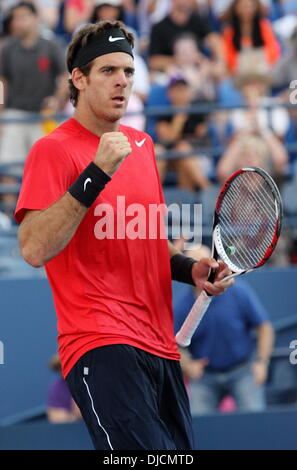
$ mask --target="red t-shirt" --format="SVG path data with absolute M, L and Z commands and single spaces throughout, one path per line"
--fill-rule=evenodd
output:
M 58 320 L 58 332 L 59 352 L 64 378 L 83 353 L 97 347 L 114 344 L 129 344 L 164 358 L 179 360 L 179 355 L 174 337 L 169 252 L 166 239 L 162 236 L 147 238 L 149 231 L 149 205 L 158 205 L 164 203 L 162 190 L 158 175 L 151 138 L 146 134 L 125 126 L 120 126 L 120 130 L 129 138 L 133 151 L 123 162 L 86 214 L 71 241 L 58 255 L 46 264 L 46 271 L 52 289 Z M 21 223 L 27 209 L 45 209 L 60 199 L 82 171 L 94 158 L 100 139 L 72 118 L 60 126 L 49 135 L 39 140 L 32 148 L 25 165 L 23 182 L 15 214 L 16 220 Z M 140 231 L 135 218 L 144 211 L 145 226 Z M 111 237 L 113 229 L 118 239 L 102 238 L 108 226 Z M 106 215 L 112 207 L 114 216 L 107 220 Z M 127 212 L 124 217 L 122 207 L 124 201 Z M 141 235 L 133 240 L 133 232 Z M 107 212 L 101 211 L 106 206 Z

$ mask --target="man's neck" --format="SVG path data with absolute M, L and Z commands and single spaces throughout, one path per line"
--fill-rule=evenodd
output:
M 247 19 L 246 21 L 245 19 L 241 21 L 241 32 L 243 36 L 251 36 L 252 32 L 252 26 L 251 22 Z
M 188 23 L 188 22 L 190 18 L 191 14 L 177 10 L 172 10 L 169 15 L 172 21 L 177 25 L 182 26 Z
M 119 121 L 114 122 L 110 122 L 103 119 L 101 120 L 86 113 L 80 109 L 76 109 L 72 117 L 77 120 L 81 125 L 91 132 L 99 137 L 103 135 L 104 133 L 109 132 L 114 132 L 118 131 L 119 127 Z
M 37 41 L 39 36 L 39 31 L 37 30 L 35 30 L 28 33 L 20 39 L 22 46 L 26 48 L 30 48 L 34 46 L 35 45 Z

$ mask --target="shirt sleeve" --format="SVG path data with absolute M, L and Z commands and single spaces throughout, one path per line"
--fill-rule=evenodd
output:
M 9 53 L 8 49 L 6 45 L 4 45 L 1 51 L 0 56 L 0 76 L 4 77 L 5 79 L 9 79 L 9 62 L 8 64 Z
M 195 27 L 197 36 L 200 40 L 204 40 L 206 36 L 212 32 L 208 21 L 207 18 L 198 16 L 197 14 L 192 17 L 194 18 L 196 23 Z
M 15 219 L 19 224 L 22 220 L 27 210 L 41 210 L 50 206 L 62 197 L 68 189 L 76 177 L 75 168 L 71 159 L 64 154 L 59 143 L 53 139 L 47 137 L 41 139 L 34 144 L 28 156 L 24 169 L 24 175 L 15 213 Z
M 155 24 L 152 29 L 151 32 L 150 37 L 149 52 L 149 56 L 158 55 L 171 55 L 170 51 L 169 46 L 163 38 L 162 32 L 162 28 L 160 24 Z
M 50 51 L 52 65 L 54 72 L 55 77 L 56 77 L 66 72 L 66 65 L 65 52 L 63 48 L 56 42 L 51 42 L 51 46 Z
M 250 288 L 247 284 L 240 282 L 240 286 L 237 282 L 237 294 L 242 307 L 246 322 L 247 326 L 252 328 L 256 327 L 269 320 L 269 316 L 267 312 L 256 293 Z

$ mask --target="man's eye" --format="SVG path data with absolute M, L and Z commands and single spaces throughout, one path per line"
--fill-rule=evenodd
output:
M 132 77 L 134 74 L 134 70 L 126 70 L 126 74 L 128 77 Z

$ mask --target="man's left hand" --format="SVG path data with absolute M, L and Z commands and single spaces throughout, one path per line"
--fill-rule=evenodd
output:
M 252 364 L 251 371 L 252 372 L 254 379 L 254 383 L 259 386 L 264 384 L 266 382 L 268 370 L 267 364 L 264 362 L 256 361 Z
M 197 287 L 211 295 L 219 295 L 223 293 L 229 287 L 234 284 L 234 280 L 230 279 L 226 281 L 223 281 L 224 278 L 231 274 L 231 272 L 227 266 L 220 260 L 218 262 L 212 258 L 202 258 L 201 260 L 193 264 L 192 271 L 192 277 L 194 282 Z M 209 274 L 211 268 L 216 270 L 215 280 L 213 284 L 207 281 Z

